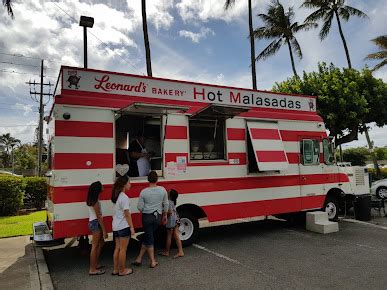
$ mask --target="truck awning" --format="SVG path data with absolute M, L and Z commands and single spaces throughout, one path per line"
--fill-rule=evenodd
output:
M 197 112 L 196 112 L 189 118 L 194 119 L 224 119 L 233 118 L 233 117 L 245 112 L 249 111 L 250 108 L 234 106 L 216 104 L 212 104 L 210 105 L 205 107 Z
M 264 122 L 260 121 L 247 121 L 247 124 L 257 164 L 260 171 L 272 171 L 283 170 L 287 168 L 289 164 L 280 133 L 277 123 Z
M 189 109 L 188 107 L 171 105 L 156 104 L 140 103 L 133 103 L 127 107 L 122 109 L 118 111 L 122 114 L 128 113 L 132 114 L 151 115 L 163 115 L 172 113 L 185 112 Z

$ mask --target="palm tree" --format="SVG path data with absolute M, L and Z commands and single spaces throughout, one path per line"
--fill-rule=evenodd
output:
M 147 74 L 148 76 L 152 76 L 151 57 L 150 51 L 150 47 L 148 33 L 147 21 L 146 10 L 146 0 L 142 0 L 142 15 L 143 31 L 144 41 L 146 57 Z
M 343 44 L 349 68 L 352 68 L 351 62 L 347 45 L 342 28 L 341 23 L 341 18 L 347 22 L 351 16 L 357 16 L 363 18 L 369 17 L 365 13 L 351 6 L 345 5 L 345 0 L 305 0 L 301 6 L 306 8 L 313 9 L 317 9 L 306 18 L 305 22 L 314 22 L 319 20 L 323 20 L 323 25 L 320 32 L 320 39 L 322 40 L 326 38 L 330 31 L 333 18 L 335 17 L 338 24 L 339 31 Z
M 275 54 L 281 48 L 283 44 L 287 44 L 289 51 L 293 72 L 296 77 L 298 77 L 294 62 L 293 51 L 294 50 L 299 58 L 302 59 L 302 53 L 300 45 L 294 35 L 296 33 L 303 30 L 308 30 L 317 27 L 317 24 L 309 22 L 309 23 L 298 24 L 298 22 L 293 22 L 295 14 L 292 6 L 286 11 L 281 3 L 277 0 L 272 0 L 272 2 L 268 8 L 267 14 L 258 14 L 258 18 L 259 16 L 266 26 L 257 28 L 254 32 L 255 37 L 259 39 L 275 39 L 257 56 L 257 60 L 265 59 Z
M 12 172 L 13 174 L 14 172 L 14 161 L 13 152 L 15 147 L 21 144 L 21 141 L 11 136 L 10 133 L 6 133 L 8 134 L 2 134 L 4 135 L 0 136 L 0 144 L 3 144 L 5 148 L 7 155 L 9 156 L 10 151 L 11 153 Z
M 253 88 L 255 91 L 257 88 L 256 72 L 255 55 L 255 45 L 253 33 L 252 12 L 252 4 L 251 0 L 248 0 L 249 20 L 249 38 L 250 40 L 251 58 L 252 82 Z M 226 0 L 225 5 L 225 10 L 226 10 L 230 8 L 235 4 L 235 0 Z
M 4 6 L 7 10 L 9 16 L 13 19 L 14 17 L 14 15 L 12 7 L 12 1 L 10 0 L 2 0 L 2 2 Z
M 369 54 L 366 58 L 366 59 L 377 60 L 382 60 L 380 63 L 375 66 L 372 70 L 373 71 L 377 70 L 381 68 L 385 65 L 387 64 L 387 35 L 383 35 L 371 40 L 382 50 L 380 51 L 375 53 Z

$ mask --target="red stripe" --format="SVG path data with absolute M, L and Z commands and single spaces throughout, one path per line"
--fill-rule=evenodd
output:
M 210 221 L 218 221 L 259 216 L 264 216 L 276 214 L 295 212 L 310 209 L 322 208 L 325 199 L 325 195 L 321 195 L 317 196 L 313 196 L 293 198 L 279 199 L 250 202 L 223 204 L 207 206 L 202 207 Z M 54 239 L 70 237 L 74 237 L 91 234 L 88 228 L 88 218 L 82 219 L 59 221 L 53 222 L 53 233 Z M 132 215 L 133 222 L 136 229 L 142 227 L 141 220 L 141 216 L 138 212 Z M 107 231 L 111 232 L 112 228 L 111 227 L 112 217 L 104 217 L 104 223 Z
M 227 139 L 230 140 L 243 140 L 243 142 L 246 138 L 246 134 L 245 129 L 241 128 L 227 128 Z
M 300 141 L 301 139 L 310 138 L 315 138 L 320 140 L 327 137 L 327 136 L 326 132 L 321 132 L 323 131 L 318 132 L 318 131 L 313 132 L 305 131 L 282 130 L 281 130 L 280 133 L 281 133 L 282 141 Z
M 256 140 L 260 139 L 267 140 L 281 140 L 281 138 L 277 129 L 271 129 L 255 128 L 251 128 L 250 130 L 252 139 Z
M 298 153 L 286 153 L 289 164 L 299 164 L 300 162 L 300 154 Z
M 287 162 L 286 156 L 284 151 L 256 151 L 256 154 L 259 162 Z
M 61 136 L 84 137 L 94 137 L 109 138 L 113 138 L 113 123 L 103 122 L 93 122 L 75 121 L 71 121 L 55 120 L 55 136 Z
M 106 153 L 107 154 L 101 153 L 56 153 L 54 156 L 54 169 L 93 169 L 112 168 L 114 167 L 113 163 L 114 155 Z
M 187 128 L 186 126 L 179 126 L 171 125 L 167 125 L 166 128 L 165 139 L 184 139 L 184 140 L 188 139 Z
M 203 179 L 197 180 L 160 181 L 159 185 L 164 186 L 167 190 L 176 189 L 180 194 L 199 193 L 218 191 L 245 190 L 259 188 L 269 188 L 319 184 L 340 183 L 349 182 L 348 176 L 343 173 L 339 174 L 316 174 L 304 175 L 306 180 L 301 180 L 300 175 L 270 176 L 247 177 L 235 178 Z M 87 196 L 88 186 L 70 186 L 68 187 L 56 187 L 50 189 L 51 200 L 56 204 L 78 202 L 85 202 Z M 136 183 L 132 181 L 132 186 L 129 192 L 127 193 L 130 198 L 138 198 L 141 190 L 148 186 L 147 182 Z M 104 191 L 100 196 L 100 200 L 109 200 L 111 197 L 111 189 L 112 185 L 104 185 Z

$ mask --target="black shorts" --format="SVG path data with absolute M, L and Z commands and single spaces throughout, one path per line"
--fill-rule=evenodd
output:
M 131 234 L 130 227 L 128 227 L 117 231 L 113 231 L 113 236 L 114 240 L 116 238 L 130 238 L 131 236 Z
M 142 242 L 145 247 L 149 248 L 154 246 L 154 234 L 160 224 L 161 220 L 161 215 L 157 214 L 149 214 L 143 213 L 142 216 L 142 221 L 144 232 L 145 232 L 143 236 Z

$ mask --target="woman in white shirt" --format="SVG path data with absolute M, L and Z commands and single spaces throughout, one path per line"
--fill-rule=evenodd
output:
M 100 268 L 103 266 L 98 266 L 98 261 L 102 248 L 104 244 L 104 238 L 106 239 L 108 237 L 104 226 L 100 203 L 99 200 L 99 195 L 103 190 L 102 183 L 98 181 L 91 184 L 88 191 L 87 202 L 89 213 L 89 220 L 88 227 L 92 234 L 92 247 L 90 255 L 90 262 L 89 275 L 100 275 L 106 272 Z
M 114 267 L 112 275 L 125 276 L 133 273 L 133 269 L 129 268 L 126 268 L 126 254 L 127 248 L 131 235 L 135 235 L 135 232 L 129 208 L 130 208 L 129 199 L 125 192 L 129 190 L 131 186 L 129 178 L 125 176 L 122 176 L 118 178 L 113 186 L 111 199 L 114 205 L 113 212 L 113 220 L 112 222 L 113 236 L 115 243 L 115 248 L 113 257 L 114 263 Z

